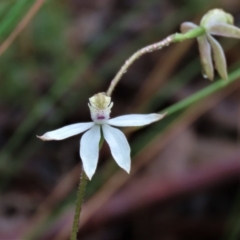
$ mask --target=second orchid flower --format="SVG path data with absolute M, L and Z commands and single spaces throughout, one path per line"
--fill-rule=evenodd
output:
M 240 39 L 240 28 L 233 26 L 234 21 L 233 16 L 220 9 L 215 9 L 210 11 L 204 15 L 199 26 L 191 22 L 186 22 L 182 23 L 181 28 L 181 32 L 184 33 L 197 28 L 203 28 L 205 33 L 197 38 L 199 49 L 202 67 L 203 69 L 203 73 L 208 79 L 213 80 L 214 78 L 214 65 L 215 63 L 215 68 L 222 79 L 228 80 L 227 66 L 224 52 L 221 46 L 218 42 L 212 35 L 227 37 Z

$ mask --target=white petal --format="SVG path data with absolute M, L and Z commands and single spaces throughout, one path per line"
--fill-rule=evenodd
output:
M 100 126 L 98 125 L 94 125 L 90 130 L 83 134 L 83 135 L 80 141 L 80 156 L 82 160 L 84 170 L 89 179 L 91 179 L 96 170 L 98 160 L 99 152 L 99 144 L 101 136 L 100 130 Z
M 69 137 L 76 135 L 85 131 L 92 127 L 95 124 L 92 122 L 88 122 L 90 123 L 79 123 L 66 126 L 53 131 L 48 132 L 41 136 L 36 136 L 42 140 L 46 141 L 51 140 L 62 140 Z
M 182 23 L 180 27 L 181 33 L 185 33 L 189 31 L 198 27 L 197 25 L 191 22 L 185 22 L 183 23 Z
M 215 67 L 217 71 L 222 79 L 228 80 L 227 65 L 225 55 L 223 50 L 221 46 L 215 38 L 214 38 L 209 34 L 207 34 L 207 38 L 209 42 L 211 45 L 213 53 L 213 58 L 215 63 Z
M 107 123 L 111 125 L 120 127 L 125 126 L 143 126 L 159 120 L 163 118 L 166 115 L 164 114 L 158 114 L 152 113 L 154 114 L 135 114 L 125 115 L 110 119 Z
M 218 24 L 214 23 L 216 24 L 211 25 L 208 29 L 208 31 L 210 34 L 220 36 L 234 38 L 240 38 L 240 28 L 237 27 L 229 24 L 224 23 Z
M 206 35 L 204 35 L 197 38 L 200 55 L 200 58 L 203 70 L 203 74 L 207 74 L 205 75 L 209 78 L 207 79 L 213 80 L 214 76 L 214 70 L 212 61 L 211 48 L 210 44 L 207 39 Z
M 130 153 L 130 147 L 127 140 L 125 136 L 121 131 L 106 124 L 102 126 L 103 132 L 103 134 L 105 139 L 109 145 L 113 157 L 119 166 L 129 173 L 130 171 L 131 164 Z

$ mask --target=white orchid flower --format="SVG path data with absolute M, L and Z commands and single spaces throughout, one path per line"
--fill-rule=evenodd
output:
M 227 13 L 221 9 L 212 9 L 208 13 L 204 15 L 199 26 L 191 22 L 184 22 L 181 26 L 181 32 L 184 33 L 197 28 L 203 28 L 205 33 L 201 36 L 197 37 L 198 44 L 203 72 L 208 79 L 213 80 L 214 76 L 214 65 L 212 59 L 213 58 L 215 64 L 215 68 L 222 79 L 228 80 L 227 65 L 225 55 L 223 50 L 221 46 L 218 42 L 212 35 L 227 37 L 232 38 L 236 38 L 240 39 L 240 28 L 233 25 L 234 21 L 233 16 Z
M 126 138 L 122 132 L 112 126 L 122 127 L 133 126 L 143 126 L 159 120 L 163 118 L 165 114 L 135 114 L 125 115 L 110 119 L 110 112 L 114 102 L 111 102 L 111 98 L 104 93 L 98 93 L 89 99 L 90 103 L 89 105 L 91 116 L 93 122 L 81 123 L 72 124 L 53 131 L 48 132 L 41 136 L 37 136 L 42 140 L 62 140 L 81 133 L 87 130 L 83 135 L 80 141 L 80 156 L 82 160 L 84 170 L 89 179 L 91 179 L 96 170 L 99 154 L 99 142 L 100 144 L 101 134 L 107 142 L 110 148 L 113 157 L 119 166 L 129 173 L 131 165 L 130 152 L 130 147 Z

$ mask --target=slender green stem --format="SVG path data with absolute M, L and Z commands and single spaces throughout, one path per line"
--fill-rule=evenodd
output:
M 85 191 L 87 185 L 88 179 L 83 169 L 82 167 L 82 169 L 79 186 L 78 185 L 77 198 L 76 203 L 75 212 L 72 229 L 71 236 L 70 240 L 77 240 L 77 235 L 79 227 L 80 213 L 81 213 L 82 205 L 84 199 Z
M 189 31 L 185 33 L 177 33 L 172 36 L 174 36 L 173 38 L 173 42 L 181 42 L 185 40 L 195 38 L 204 34 L 205 34 L 205 30 L 204 28 L 199 26 L 199 27 L 196 28 Z
M 185 99 L 161 111 L 161 113 L 167 113 L 167 115 L 170 115 L 187 107 L 201 100 L 223 88 L 239 79 L 240 77 L 240 69 L 238 69 L 231 74 L 229 75 L 229 79 L 228 81 L 224 80 L 220 80 L 214 83 L 200 91 Z

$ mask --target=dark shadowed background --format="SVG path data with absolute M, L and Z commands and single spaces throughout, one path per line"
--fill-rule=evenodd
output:
M 79 155 L 79 135 L 62 141 L 43 142 L 35 137 L 46 132 L 72 123 L 90 121 L 88 98 L 96 93 L 106 91 L 111 80 L 127 58 L 141 47 L 161 40 L 169 35 L 178 31 L 181 23 L 188 20 L 198 24 L 203 15 L 212 8 L 222 8 L 234 16 L 236 26 L 240 27 L 240 0 L 147 0 L 46 0 L 27 26 L 3 52 L 0 45 L 0 222 L 0 240 L 67 240 L 71 229 L 76 193 L 81 167 Z M 193 105 L 150 126 L 130 132 L 124 129 L 132 148 L 132 168 L 130 176 L 121 170 L 112 159 L 107 143 L 103 145 L 96 174 L 88 185 L 81 220 L 79 239 L 84 240 L 236 240 L 240 238 L 240 81 L 235 82 L 224 89 Z M 196 40 L 189 40 L 144 56 L 134 63 L 123 77 L 112 96 L 114 106 L 111 116 L 133 113 L 146 113 L 157 112 L 193 94 L 212 83 L 208 80 L 202 77 Z M 0 43 L 3 44 L 35 2 L 30 0 L 0 0 Z M 240 40 L 218 38 L 225 51 L 229 72 L 240 67 Z M 216 73 L 215 81 L 219 80 Z

